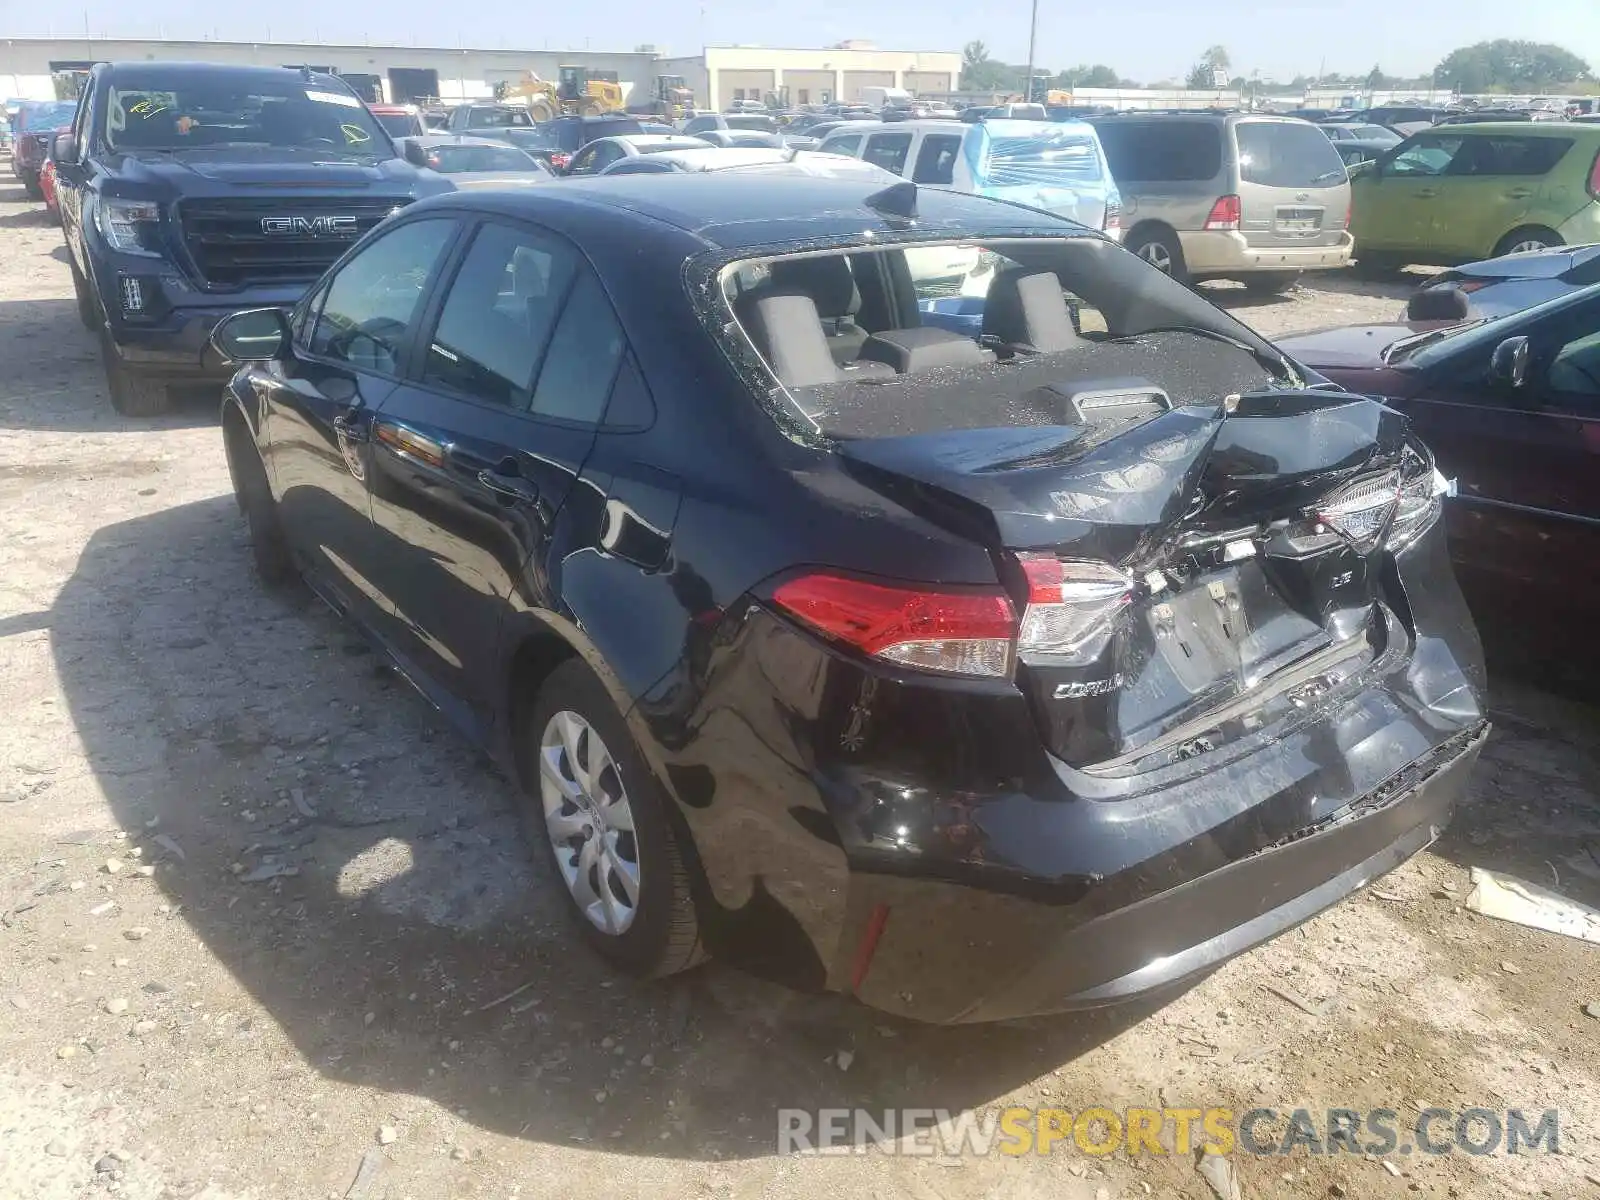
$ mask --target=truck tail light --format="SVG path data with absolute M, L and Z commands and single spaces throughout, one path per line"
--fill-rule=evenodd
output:
M 138 276 L 119 275 L 119 290 L 122 309 L 125 313 L 138 314 L 144 312 L 146 301 L 143 284 Z
M 1028 585 L 1028 599 L 1019 630 L 1018 653 L 1060 656 L 1066 661 L 1092 657 L 1091 644 L 1110 628 L 1111 619 L 1133 600 L 1133 579 L 1105 563 L 1082 560 L 1061 560 L 1049 555 L 1026 555 L 1018 558 Z
M 1204 224 L 1204 229 L 1210 231 L 1239 230 L 1242 212 L 1240 197 L 1234 193 L 1217 198 Z
M 772 595 L 777 606 L 798 621 L 867 655 L 912 668 L 946 674 L 1001 678 L 1010 676 L 1017 621 L 1010 599 L 999 589 L 942 590 L 922 585 L 873 583 L 825 573 L 811 573 L 781 584 Z
M 1592 198 L 1600 199 L 1600 155 L 1598 153 L 1589 173 L 1587 190 Z

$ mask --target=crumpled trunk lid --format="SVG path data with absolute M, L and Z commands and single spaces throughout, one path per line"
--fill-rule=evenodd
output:
M 1304 703 L 1382 652 L 1389 627 L 1380 607 L 1374 551 L 1318 524 L 1313 511 L 1329 494 L 1368 476 L 1394 476 L 1404 447 L 1405 419 L 1378 402 L 1341 393 L 1306 391 L 1246 395 L 1230 415 L 1217 408 L 1189 407 L 1068 426 L 985 429 L 850 441 L 839 452 L 860 478 L 905 506 L 989 546 L 1021 609 L 1029 596 L 1018 558 L 1037 554 L 1113 565 L 1130 578 L 1127 602 L 1109 623 L 1112 633 L 1089 659 L 1019 650 L 1017 677 L 1050 750 L 1075 766 L 1119 770 L 1156 755 L 1162 762 L 1206 752 L 1259 726 L 1272 705 Z

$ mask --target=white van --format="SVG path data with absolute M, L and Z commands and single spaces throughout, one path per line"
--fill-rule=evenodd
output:
M 950 119 L 879 123 L 854 122 L 829 134 L 817 149 L 863 159 L 903 179 L 1016 202 L 1060 214 L 1120 240 L 1122 205 L 1094 127 L 1084 123 L 991 120 L 970 124 Z
M 861 103 L 875 109 L 909 107 L 913 98 L 908 90 L 893 87 L 869 86 L 861 89 Z

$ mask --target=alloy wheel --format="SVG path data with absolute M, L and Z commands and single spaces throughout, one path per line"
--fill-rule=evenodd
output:
M 1545 250 L 1549 244 L 1544 240 L 1536 237 L 1524 239 L 1513 244 L 1510 248 L 1509 253 L 1519 253 Z
M 1138 255 L 1148 263 L 1164 274 L 1170 275 L 1172 271 L 1172 257 L 1166 246 L 1157 240 L 1141 245 L 1137 251 Z
M 564 882 L 587 919 L 601 932 L 614 936 L 622 935 L 635 921 L 640 895 L 640 863 L 633 814 L 616 762 L 596 730 L 578 713 L 564 709 L 555 713 L 547 723 L 540 740 L 540 794 L 548 834 Z

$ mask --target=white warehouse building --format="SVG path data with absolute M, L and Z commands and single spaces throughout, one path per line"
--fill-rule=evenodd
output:
M 772 94 L 793 105 L 860 101 L 867 87 L 897 88 L 921 96 L 944 96 L 956 91 L 962 64 L 959 52 L 914 52 L 882 50 L 867 42 L 849 41 L 824 49 L 772 48 L 753 46 L 706 46 L 701 56 L 659 59 L 659 72 L 682 75 L 706 108 L 722 109 L 735 99 L 763 99 Z
M 216 40 L 147 40 L 83 37 L 51 39 L 23 38 L 0 39 L 0 99 L 53 99 L 56 73 L 84 69 L 98 61 L 173 60 L 306 67 L 344 75 L 361 95 L 392 104 L 431 96 L 447 101 L 490 98 L 497 84 L 520 82 L 530 70 L 548 81 L 557 79 L 560 65 L 575 64 L 596 72 L 614 72 L 628 104 L 646 104 L 652 97 L 657 75 L 682 74 L 700 106 L 721 109 L 734 99 L 780 97 L 794 104 L 857 100 L 866 86 L 899 87 L 917 94 L 945 94 L 954 90 L 961 66 L 959 53 L 886 51 L 864 42 L 846 42 L 826 49 L 778 49 L 710 46 L 698 57 L 661 57 L 652 51 L 602 52 L 224 41 Z

